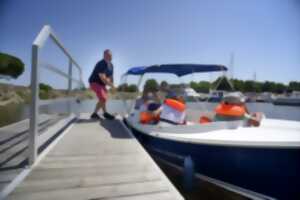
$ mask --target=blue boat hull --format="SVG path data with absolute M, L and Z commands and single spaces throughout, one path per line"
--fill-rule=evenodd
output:
M 183 161 L 182 157 L 191 156 L 197 173 L 249 190 L 278 199 L 300 199 L 300 148 L 289 149 L 285 148 L 266 148 L 234 146 L 223 146 L 199 144 L 193 144 L 154 137 L 140 132 L 131 127 L 130 128 L 141 143 L 151 154 L 180 167 L 183 167 Z

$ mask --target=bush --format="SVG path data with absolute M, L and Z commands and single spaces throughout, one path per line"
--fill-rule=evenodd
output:
M 159 85 L 155 79 L 148 79 L 145 84 L 144 86 L 144 90 L 146 89 L 148 91 L 157 91 L 159 87 Z
M 40 83 L 39 86 L 40 90 L 43 90 L 48 92 L 54 89 L 49 85 L 44 83 Z
M 119 86 L 117 90 L 121 92 L 138 92 L 138 88 L 137 85 L 133 84 L 129 85 L 127 83 L 123 84 L 119 85 Z
M 208 93 L 211 86 L 209 82 L 207 81 L 201 81 L 198 83 L 193 81 L 189 84 L 191 85 L 189 86 L 197 92 L 206 93 Z
M 24 63 L 18 58 L 7 54 L 1 53 L 0 54 L 0 74 L 10 76 L 14 78 L 18 78 L 24 71 Z

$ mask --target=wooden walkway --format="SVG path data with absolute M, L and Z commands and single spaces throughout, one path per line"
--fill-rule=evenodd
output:
M 119 120 L 109 121 L 106 120 L 94 121 L 87 120 L 87 116 L 83 116 L 78 122 L 73 125 L 50 151 L 36 166 L 33 170 L 25 179 L 10 195 L 8 199 L 32 200 L 55 199 L 70 199 L 75 200 L 79 199 L 94 200 L 110 199 L 117 200 L 132 200 L 139 199 L 144 200 L 183 199 L 178 192 L 143 148 L 124 126 Z
M 28 154 L 27 150 L 28 148 L 29 124 L 29 120 L 27 119 L 16 123 L 9 125 L 0 128 L 0 195 L 4 188 L 14 180 L 24 169 L 28 163 Z M 47 134 L 48 130 L 52 128 L 53 125 L 59 123 L 57 122 L 65 118 L 63 117 L 65 116 L 41 114 L 39 120 L 39 136 L 40 140 L 39 147 L 46 143 L 53 135 L 51 134 Z

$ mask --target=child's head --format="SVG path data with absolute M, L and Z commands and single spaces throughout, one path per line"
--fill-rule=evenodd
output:
M 245 97 L 239 92 L 231 92 L 233 93 L 229 93 L 224 96 L 222 101 L 226 104 L 242 105 L 245 104 Z

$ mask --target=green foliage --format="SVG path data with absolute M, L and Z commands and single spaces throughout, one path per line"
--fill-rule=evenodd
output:
M 44 83 L 40 83 L 39 86 L 40 91 L 39 92 L 39 98 L 42 99 L 49 99 L 51 95 L 52 94 L 50 94 L 53 89 L 50 85 Z
M 251 81 L 249 80 L 246 81 L 234 79 L 232 80 L 235 90 L 236 90 L 244 92 L 259 92 L 257 93 L 264 92 L 281 93 L 289 91 L 298 90 L 300 91 L 300 86 L 300 82 L 292 82 L 291 81 L 289 85 L 286 85 L 282 83 L 278 83 L 270 81 L 260 82 Z M 299 86 L 297 87 L 290 87 L 291 83 L 294 86 L 298 84 L 299 84 Z
M 245 80 L 247 81 L 236 79 L 232 79 L 231 82 L 233 84 L 234 90 L 244 92 L 259 92 L 257 93 L 264 92 L 281 93 L 295 91 L 300 91 L 300 82 L 292 81 L 287 85 L 286 85 L 282 83 L 271 82 L 271 81 L 260 82 L 249 80 Z M 191 82 L 190 83 L 190 87 L 194 89 L 195 91 L 200 92 L 208 92 L 211 87 L 211 83 L 204 81 L 202 81 L 198 83 L 193 81 Z M 215 81 L 212 84 L 214 87 L 217 83 L 217 81 L 220 81 L 220 78 Z M 223 87 L 221 82 L 220 84 L 220 88 L 219 86 L 218 89 L 224 89 L 224 86 Z M 224 85 L 226 86 L 227 87 L 225 83 Z
M 148 79 L 145 84 L 144 86 L 144 90 L 153 91 L 157 91 L 159 86 L 159 85 L 155 79 Z
M 138 88 L 137 85 L 133 84 L 132 84 L 128 86 L 127 91 L 130 92 L 138 92 Z
M 292 81 L 291 81 L 288 86 L 288 90 L 295 91 L 300 91 L 300 82 Z
M 232 81 L 235 91 L 236 90 L 244 92 L 245 91 L 244 86 L 244 82 L 241 80 L 235 79 L 230 80 Z
M 211 86 L 211 84 L 207 81 L 201 81 L 198 83 L 193 81 L 190 83 L 190 87 L 196 91 L 196 92 L 207 93 L 208 93 Z
M 255 86 L 254 81 L 248 80 L 247 79 L 244 83 L 244 90 L 248 92 L 255 92 Z
M 54 89 L 49 85 L 44 83 L 40 83 L 39 86 L 40 90 L 42 90 L 48 92 Z
M 138 88 L 137 85 L 133 84 L 128 85 L 126 82 L 125 84 L 123 84 L 119 85 L 118 89 L 117 90 L 121 92 L 138 92 Z
M 0 54 L 0 74 L 10 76 L 14 78 L 18 78 L 24 71 L 24 63 L 18 58 L 7 54 L 1 53 Z

